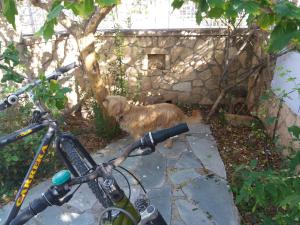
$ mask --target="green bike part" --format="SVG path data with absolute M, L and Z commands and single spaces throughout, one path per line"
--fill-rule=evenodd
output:
M 53 176 L 52 180 L 52 184 L 57 186 L 62 185 L 68 182 L 71 178 L 71 174 L 69 170 L 62 170 L 60 171 Z
M 118 202 L 115 202 L 114 205 L 115 207 L 124 209 L 125 210 L 131 214 L 138 224 L 141 218 L 140 215 L 129 200 L 124 194 L 123 199 Z M 113 222 L 112 225 L 134 225 L 130 218 L 123 213 L 121 212 L 118 216 Z

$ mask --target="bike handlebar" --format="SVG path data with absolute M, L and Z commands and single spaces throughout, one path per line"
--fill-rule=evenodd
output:
M 38 198 L 37 198 L 28 204 L 30 205 L 24 209 L 19 213 L 17 217 L 13 219 L 10 223 L 10 225 L 23 225 L 33 217 L 38 214 L 45 210 L 48 206 L 56 205 L 60 206 L 66 202 L 70 200 L 73 195 L 66 196 L 66 195 L 70 190 L 70 188 L 66 186 L 51 186 L 47 191 Z
M 11 221 L 10 225 L 18 225 L 23 224 L 30 220 L 34 216 L 43 211 L 49 206 L 54 205 L 61 205 L 73 197 L 71 195 L 65 200 L 59 200 L 63 197 L 69 192 L 71 186 L 88 182 L 95 179 L 100 176 L 108 176 L 112 168 L 118 166 L 127 159 L 131 152 L 138 148 L 145 148 L 149 147 L 153 149 L 159 143 L 164 141 L 169 138 L 183 133 L 189 131 L 189 129 L 186 123 L 182 123 L 173 127 L 161 130 L 154 132 L 150 132 L 146 134 L 139 140 L 130 145 L 126 148 L 121 156 L 114 160 L 109 164 L 105 164 L 98 166 L 96 170 L 84 176 L 72 178 L 66 185 L 62 186 L 53 186 L 49 188 L 45 194 L 31 202 L 28 207 L 23 210 L 15 219 Z M 54 192 L 54 188 L 58 188 Z
M 30 203 L 28 207 L 21 211 L 17 217 L 11 221 L 10 225 L 17 225 L 24 224 L 34 217 L 34 216 L 43 211 L 50 205 L 43 196 L 40 197 L 34 200 Z
M 18 96 L 24 93 L 30 89 L 40 84 L 41 82 L 41 80 L 36 80 L 32 82 L 17 90 L 15 93 L 11 94 L 8 96 L 6 98 L 3 102 L 0 102 L 0 111 L 2 111 L 6 109 L 16 103 L 17 103 L 18 99 Z M 58 79 L 59 76 L 78 66 L 76 63 L 72 63 L 65 66 L 59 68 L 55 70 L 55 71 L 48 75 L 46 77 L 47 80 L 56 79 Z
M 152 150 L 159 143 L 164 141 L 169 138 L 189 131 L 189 129 L 186 123 L 182 123 L 173 127 L 156 131 L 157 132 L 150 132 L 145 135 L 138 141 L 130 145 L 126 148 L 121 156 L 114 160 L 112 164 L 116 167 L 122 164 L 130 154 L 133 151 L 138 148 L 145 148 L 150 147 Z
M 159 143 L 164 141 L 169 138 L 175 136 L 189 131 L 189 129 L 186 123 L 182 123 L 173 127 L 161 130 L 154 132 L 153 133 L 149 132 L 149 136 L 151 134 L 152 136 L 154 146 L 155 145 Z M 150 137 L 151 139 L 151 136 Z

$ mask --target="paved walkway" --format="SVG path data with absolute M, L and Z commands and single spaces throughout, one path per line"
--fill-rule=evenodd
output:
M 149 156 L 130 158 L 123 165 L 137 175 L 148 190 L 148 193 L 152 202 L 161 212 L 168 224 L 173 225 L 236 225 L 240 224 L 238 213 L 234 204 L 233 199 L 226 180 L 226 174 L 224 166 L 217 149 L 215 141 L 211 134 L 209 126 L 201 124 L 196 124 L 190 127 L 190 131 L 185 138 L 176 140 L 172 149 L 166 149 L 161 145 L 157 146 L 157 151 Z M 91 192 L 86 185 L 82 186 L 71 201 L 63 207 L 50 207 L 44 212 L 37 216 L 28 224 L 37 225 L 64 225 L 68 224 L 77 225 L 96 225 L 101 207 Z M 112 158 L 126 145 L 133 141 L 129 138 L 125 138 L 107 146 L 93 155 L 96 161 L 100 163 Z M 29 196 L 26 200 L 25 205 L 31 200 L 38 196 L 49 187 L 51 181 L 45 181 L 32 189 Z M 0 209 L 0 224 L 3 224 L 11 205 L 9 204 Z M 132 184 L 133 198 L 138 195 L 140 191 L 134 180 L 130 179 Z M 116 174 L 116 178 L 120 180 L 120 185 L 126 188 L 126 184 L 123 178 Z

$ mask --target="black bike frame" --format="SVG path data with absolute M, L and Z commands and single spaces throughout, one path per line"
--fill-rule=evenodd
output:
M 16 196 L 14 204 L 6 221 L 4 225 L 9 225 L 12 219 L 14 219 L 18 213 L 28 193 L 30 187 L 40 165 L 52 141 L 55 134 L 55 129 L 50 126 L 50 121 L 45 123 L 37 124 L 33 124 L 26 127 L 22 129 L 0 138 L 0 150 L 4 146 L 17 140 L 37 132 L 47 127 L 48 127 L 48 131 L 44 136 L 42 140 L 40 145 L 37 150 L 34 158 L 29 168 L 21 186 Z
M 46 120 L 40 123 L 33 124 L 0 138 L 0 152 L 2 147 L 25 137 L 33 134 L 43 129 L 48 127 L 48 131 L 44 136 L 39 147 L 36 152 L 33 160 L 29 168 L 21 186 L 15 198 L 14 204 L 6 221 L 4 225 L 9 225 L 12 220 L 17 216 L 20 209 L 26 197 L 39 167 L 40 166 L 49 146 L 53 140 L 56 135 L 55 149 L 67 167 L 75 177 L 80 176 L 68 158 L 65 152 L 61 147 L 61 140 L 67 140 L 72 142 L 80 154 L 89 162 L 93 169 L 97 167 L 96 163 L 85 149 L 81 144 L 75 137 L 71 135 L 66 133 L 62 133 L 58 132 L 57 123 Z

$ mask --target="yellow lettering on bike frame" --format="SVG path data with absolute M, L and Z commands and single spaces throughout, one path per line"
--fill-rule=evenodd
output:
M 16 206 L 19 207 L 21 206 L 26 196 L 37 171 L 38 167 L 39 167 L 46 152 L 48 148 L 48 145 L 44 145 L 46 146 L 43 146 L 39 155 L 38 155 L 36 160 L 30 172 L 28 177 L 25 181 L 21 191 L 20 195 L 17 199 L 16 202 Z
M 30 128 L 29 130 L 27 130 L 23 132 L 16 136 L 17 138 L 25 136 L 33 132 L 32 131 Z

